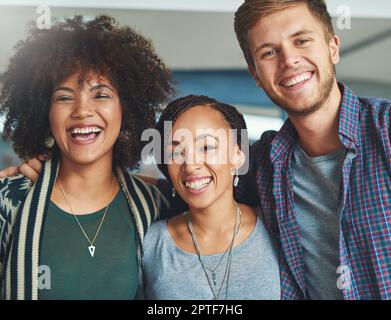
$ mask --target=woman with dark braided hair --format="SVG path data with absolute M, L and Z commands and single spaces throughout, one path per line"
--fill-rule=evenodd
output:
M 27 40 L 20 42 L 7 70 L 1 79 L 0 113 L 6 116 L 3 137 L 12 142 L 14 149 L 22 160 L 50 151 L 53 159 L 46 161 L 36 181 L 32 185 L 27 178 L 20 176 L 0 179 L 0 299 L 133 299 L 142 285 L 141 257 L 143 237 L 150 224 L 164 209 L 166 202 L 157 189 L 128 173 L 139 161 L 142 148 L 141 132 L 155 125 L 156 113 L 172 92 L 169 72 L 154 52 L 151 43 L 129 27 L 119 27 L 110 16 L 99 16 L 86 23 L 80 15 L 45 30 L 33 29 Z
M 234 107 L 204 96 L 189 96 L 172 101 L 164 110 L 157 125 L 160 134 L 165 136 L 158 158 L 167 160 L 159 163 L 159 167 L 173 187 L 172 197 L 180 198 L 190 207 L 187 211 L 168 220 L 162 220 L 154 223 L 148 231 L 144 240 L 143 268 L 145 277 L 145 296 L 150 299 L 280 299 L 280 288 L 278 260 L 274 244 L 257 213 L 251 207 L 235 202 L 233 193 L 239 179 L 238 172 L 246 160 L 241 145 L 247 143 L 246 125 L 243 117 Z M 167 124 L 173 128 L 167 132 Z

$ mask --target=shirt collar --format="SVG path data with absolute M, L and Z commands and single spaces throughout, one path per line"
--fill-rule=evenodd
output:
M 353 92 L 350 88 L 340 83 L 339 86 L 342 96 L 340 108 L 339 135 L 341 143 L 348 149 L 356 149 L 359 143 L 358 132 L 359 134 L 359 128 L 360 106 L 359 99 Z
M 340 107 L 339 138 L 344 147 L 348 149 L 356 149 L 356 147 L 359 143 L 358 135 L 359 129 L 359 102 L 358 98 L 349 87 L 348 87 L 340 83 L 338 85 L 342 95 Z M 288 119 L 273 139 L 271 148 L 270 159 L 272 163 L 279 161 L 286 161 L 298 137 L 297 131 L 289 119 Z

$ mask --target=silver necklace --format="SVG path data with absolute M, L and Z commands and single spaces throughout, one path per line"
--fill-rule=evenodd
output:
M 191 220 L 188 211 L 185 215 L 187 223 L 197 254 L 199 260 L 204 272 L 213 295 L 215 301 L 217 300 L 226 279 L 226 286 L 225 299 L 227 299 L 228 290 L 232 258 L 232 251 L 236 236 L 238 233 L 243 220 L 242 214 L 240 209 L 237 204 L 237 211 L 234 228 L 233 236 L 231 241 L 228 247 L 220 259 L 217 265 L 213 269 L 205 265 L 202 259 L 201 253 Z M 217 269 L 227 252 L 229 252 L 226 266 L 223 278 L 221 284 L 220 288 L 218 290 L 217 295 L 211 283 L 207 270 L 211 271 L 212 280 L 215 287 L 217 285 L 216 272 Z M 240 218 L 240 222 L 238 226 L 239 217 Z
M 217 284 L 216 270 L 220 265 L 227 253 L 229 252 L 233 242 L 231 242 L 235 239 L 233 238 L 230 242 L 226 249 L 219 260 L 215 267 L 213 268 L 210 267 L 205 264 L 204 263 L 205 268 L 209 270 L 211 274 L 213 285 L 216 286 Z M 188 212 L 185 213 L 186 217 L 187 221 L 188 221 L 188 225 L 194 244 L 193 233 L 195 236 L 195 233 L 190 219 L 189 222 L 188 220 L 191 217 L 188 216 Z M 194 237 L 195 239 L 195 246 L 197 250 L 198 243 L 196 239 L 196 237 Z
M 92 258 L 94 257 L 96 247 L 94 245 L 96 239 L 102 226 L 107 214 L 108 209 L 110 205 L 110 201 L 108 204 L 105 209 L 105 211 L 97 230 L 92 240 L 92 242 L 90 239 L 81 224 L 70 203 L 67 198 L 66 194 L 59 179 L 57 180 L 64 198 L 68 205 L 71 211 L 71 212 L 75 219 L 83 234 L 87 240 L 90 245 L 88 246 L 88 250 Z M 111 188 L 110 195 L 112 194 L 114 183 L 114 179 L 113 177 Z

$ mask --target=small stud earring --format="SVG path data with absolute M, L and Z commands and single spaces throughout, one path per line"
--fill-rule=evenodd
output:
M 172 197 L 174 198 L 176 195 L 176 190 L 173 186 L 172 191 Z
M 46 148 L 50 149 L 54 146 L 55 142 L 54 138 L 52 137 L 54 136 L 49 135 L 51 136 L 48 136 L 45 140 L 44 144 Z

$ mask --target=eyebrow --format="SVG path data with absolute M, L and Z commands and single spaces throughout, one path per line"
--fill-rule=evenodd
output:
M 214 138 L 218 143 L 219 141 L 218 137 L 214 136 L 211 134 L 203 134 L 199 136 L 194 140 L 197 141 L 204 139 L 208 137 Z M 171 144 L 172 146 L 176 146 L 181 144 L 182 143 L 181 141 L 173 140 Z
M 89 89 L 91 90 L 88 91 L 92 92 L 90 91 L 98 90 L 103 88 L 107 88 L 112 91 L 114 92 L 114 91 L 110 86 L 103 84 L 99 84 L 97 85 L 96 85 Z
M 110 90 L 114 92 L 114 91 L 110 86 L 102 84 L 98 84 L 90 88 L 90 92 L 104 88 L 108 88 Z M 60 90 L 69 92 L 73 93 L 75 91 L 72 88 L 68 87 L 56 87 L 53 91 L 53 93 Z
M 298 36 L 312 34 L 315 32 L 308 30 L 302 30 L 297 32 L 296 32 L 288 37 L 293 38 L 294 38 Z M 255 53 L 256 53 L 261 50 L 267 47 L 274 47 L 275 45 L 274 43 L 268 42 L 260 45 L 255 51 Z
M 57 91 L 65 91 L 73 93 L 75 91 L 68 87 L 56 87 L 53 91 L 53 93 Z
M 214 138 L 218 143 L 219 141 L 218 137 L 214 136 L 211 134 L 203 134 L 199 136 L 196 138 L 196 142 L 197 141 L 204 139 L 208 137 Z
M 290 38 L 292 38 L 303 35 L 308 34 L 314 34 L 314 31 L 306 30 L 303 30 L 299 31 L 291 35 Z

